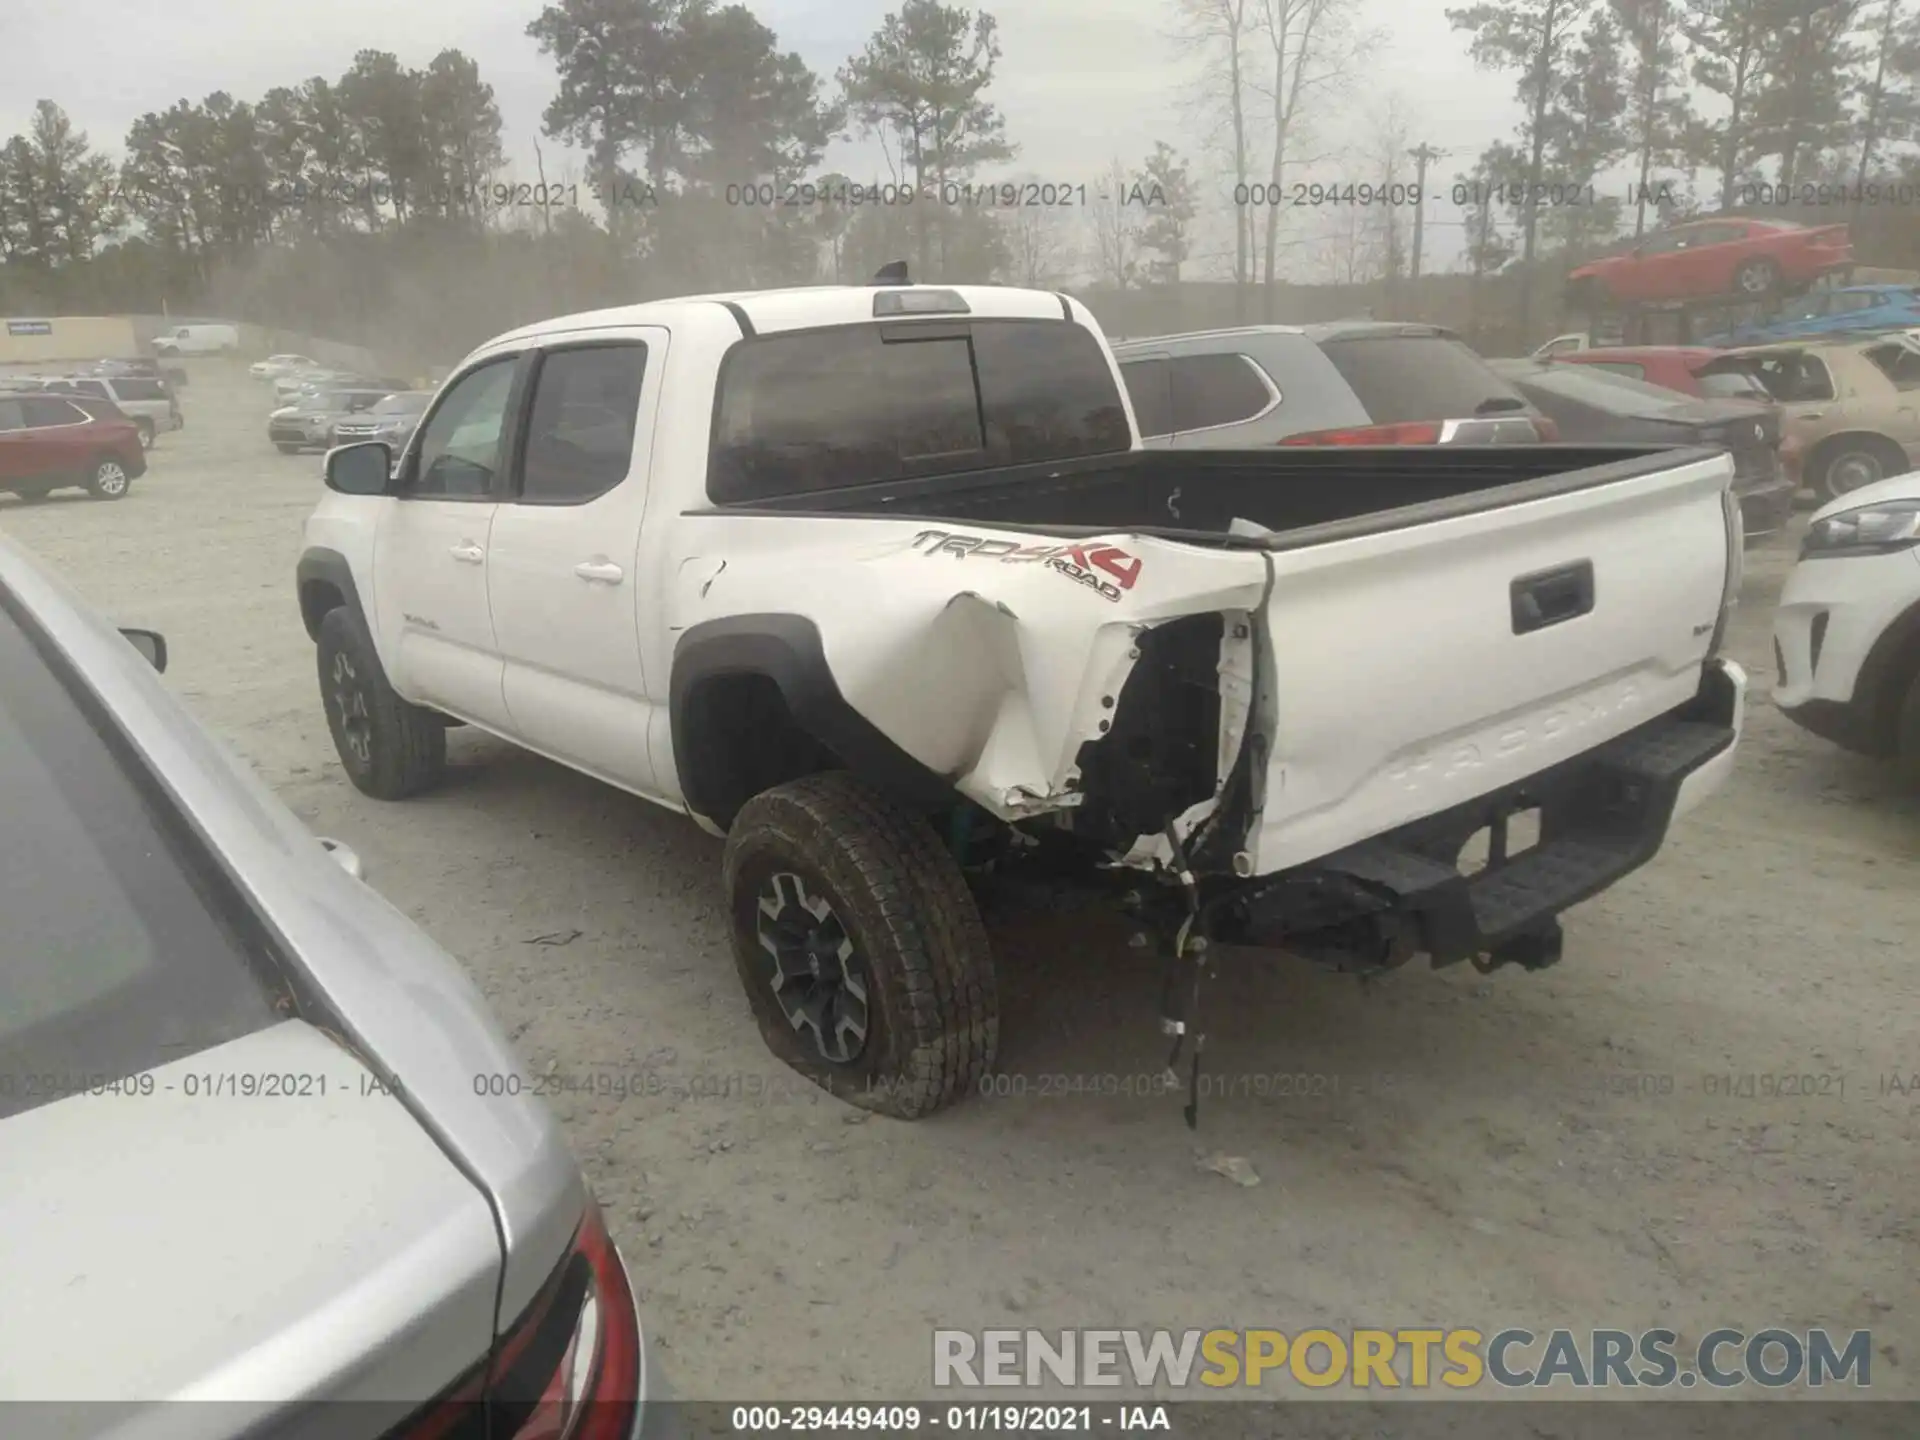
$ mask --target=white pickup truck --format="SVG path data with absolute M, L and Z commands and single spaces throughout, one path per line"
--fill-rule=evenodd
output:
M 340 759 L 362 792 L 397 800 L 436 783 L 450 723 L 475 725 L 692 818 L 724 839 L 734 955 L 763 1036 L 780 1057 L 836 1095 L 884 1113 L 916 1118 L 989 1083 L 1000 1025 L 994 967 L 967 873 L 993 863 L 1056 865 L 1116 889 L 1165 943 L 1171 1068 L 1200 1044 L 1199 980 L 1225 947 L 1257 946 L 1368 974 L 1414 959 L 1541 968 L 1560 956 L 1559 915 L 1650 859 L 1670 824 L 1727 775 L 1742 724 L 1746 676 L 1718 652 L 1740 579 L 1741 529 L 1724 452 L 1554 446 L 1145 451 L 1112 353 L 1083 305 L 1047 291 L 885 283 L 684 298 L 565 317 L 505 334 L 470 355 L 443 386 L 396 465 L 378 442 L 334 449 L 298 567 L 298 597 Z M 1508 817 L 1537 811 L 1537 844 L 1512 842 Z M 1490 849 L 1482 869 L 1460 858 L 1476 836 Z

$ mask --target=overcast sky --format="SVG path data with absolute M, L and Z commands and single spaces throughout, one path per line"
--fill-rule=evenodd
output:
M 474 57 L 501 105 L 509 161 L 530 180 L 541 112 L 555 90 L 555 72 L 525 33 L 538 0 L 85 0 L 44 4 L 0 1 L 0 138 L 23 128 L 37 98 L 54 98 L 95 143 L 116 152 L 132 121 L 144 112 L 223 89 L 244 101 L 316 74 L 337 77 L 362 47 L 389 50 L 416 67 L 451 45 Z M 1171 41 L 1179 23 L 1174 0 L 1023 0 L 1000 7 L 987 3 L 1000 21 L 1004 58 L 993 92 L 1022 151 L 1017 168 L 1063 182 L 1091 181 L 1117 156 L 1134 164 L 1161 139 L 1194 156 L 1203 138 L 1185 104 L 1194 94 L 1193 68 Z M 1328 130 L 1362 144 L 1386 98 L 1397 96 L 1413 137 L 1453 153 L 1428 179 L 1441 188 L 1489 140 L 1509 134 L 1517 118 L 1512 76 L 1476 73 L 1466 53 L 1466 38 L 1447 25 L 1442 0 L 1363 0 L 1386 43 L 1366 65 L 1351 98 L 1326 108 Z M 754 0 L 754 13 L 828 81 L 848 56 L 860 50 L 895 0 Z M 1444 202 L 1428 211 L 1430 269 L 1457 250 L 1457 213 Z M 848 142 L 829 154 L 828 164 L 862 178 L 879 173 L 879 153 L 870 145 Z M 1208 185 L 1224 204 L 1232 184 L 1208 168 Z M 1337 169 L 1341 179 L 1367 179 L 1349 165 Z

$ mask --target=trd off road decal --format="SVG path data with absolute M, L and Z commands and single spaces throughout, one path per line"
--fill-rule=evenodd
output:
M 929 556 L 948 555 L 957 558 L 996 558 L 1005 563 L 1040 563 L 1095 591 L 1108 601 L 1119 602 L 1124 592 L 1132 589 L 1141 572 L 1143 560 L 1116 547 L 1102 543 L 1023 546 L 1010 541 L 931 530 L 918 533 L 911 546 Z

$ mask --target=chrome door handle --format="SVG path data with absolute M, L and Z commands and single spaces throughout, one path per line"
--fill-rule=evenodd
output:
M 609 562 L 597 561 L 588 561 L 576 565 L 574 573 L 581 578 L 590 581 L 611 584 L 619 584 L 624 577 L 622 568 Z
M 463 541 L 450 547 L 450 553 L 454 559 L 463 563 L 476 564 L 483 563 L 484 551 L 479 545 L 469 541 Z

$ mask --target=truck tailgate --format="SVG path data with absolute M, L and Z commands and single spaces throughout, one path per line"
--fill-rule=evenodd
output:
M 1275 721 L 1262 811 L 1247 843 L 1256 873 L 1268 873 L 1327 855 L 1411 820 L 1425 817 L 1571 758 L 1694 697 L 1718 617 L 1729 558 L 1724 494 L 1733 474 L 1730 460 L 1716 455 L 1626 479 L 1452 518 L 1274 553 L 1268 613 Z

